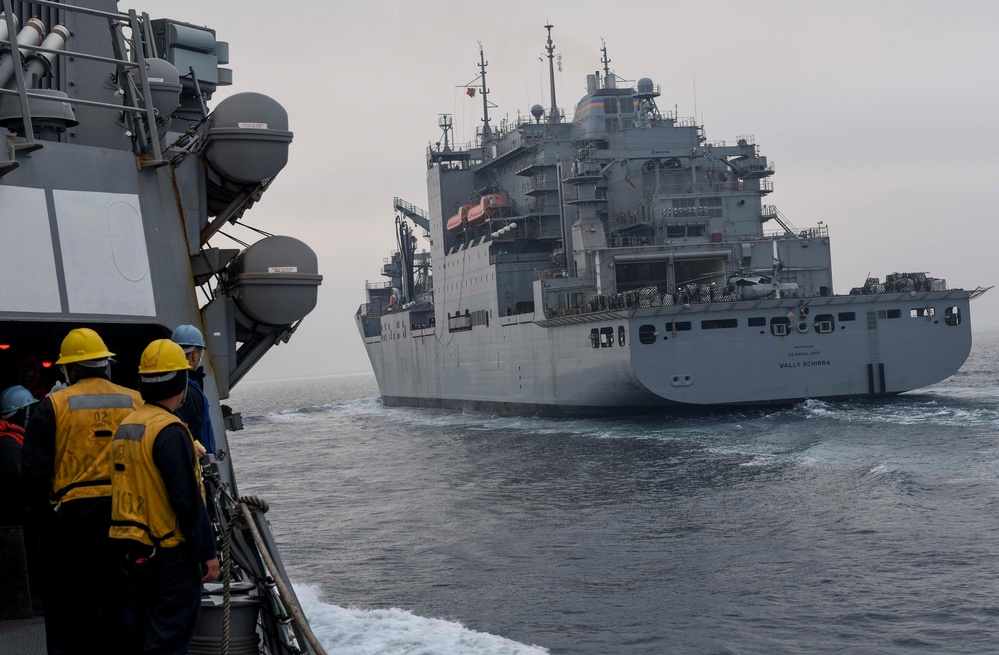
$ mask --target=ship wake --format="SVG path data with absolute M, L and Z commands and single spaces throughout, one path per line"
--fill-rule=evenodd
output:
M 342 607 L 325 602 L 317 587 L 302 584 L 295 589 L 314 631 L 328 652 L 344 655 L 414 655 L 428 653 L 460 653 L 472 655 L 541 655 L 550 652 L 544 648 L 523 644 L 498 636 L 469 629 L 459 623 L 440 619 L 421 617 L 399 608 L 369 610 L 352 607 Z

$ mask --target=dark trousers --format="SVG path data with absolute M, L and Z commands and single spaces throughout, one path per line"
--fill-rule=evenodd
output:
M 123 548 L 108 537 L 110 515 L 106 521 L 51 515 L 45 522 L 40 567 L 42 580 L 47 648 L 49 655 L 118 655 L 128 653 L 131 639 L 127 624 L 128 588 L 122 565 Z
M 171 548 L 159 547 L 153 553 L 151 548 L 134 542 L 130 543 L 127 567 L 134 596 L 134 637 L 136 641 L 135 652 L 150 655 L 185 655 L 190 647 L 199 618 L 202 587 L 201 565 L 185 544 Z

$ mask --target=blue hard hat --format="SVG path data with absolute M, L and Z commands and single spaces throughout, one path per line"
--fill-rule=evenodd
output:
M 184 348 L 186 352 L 190 346 L 197 346 L 202 348 L 206 347 L 201 331 L 193 325 L 185 324 L 177 327 L 171 336 L 171 340 Z
M 0 415 L 4 415 L 11 414 L 20 409 L 34 404 L 39 402 L 31 393 L 28 389 L 20 385 L 15 385 L 4 390 L 0 396 Z

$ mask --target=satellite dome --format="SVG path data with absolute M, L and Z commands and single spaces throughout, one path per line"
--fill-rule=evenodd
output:
M 538 104 L 534 104 L 531 108 L 531 112 L 532 116 L 537 120 L 535 121 L 540 121 L 544 113 L 544 109 L 542 105 Z
M 649 94 L 653 93 L 654 89 L 654 85 L 652 79 L 644 77 L 639 80 L 637 86 L 638 92 L 641 94 Z

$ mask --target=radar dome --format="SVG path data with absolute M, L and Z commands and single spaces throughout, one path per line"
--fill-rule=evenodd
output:
M 641 94 L 649 94 L 653 93 L 654 89 L 654 85 L 653 80 L 647 77 L 642 77 L 644 78 L 639 79 L 637 86 L 638 92 Z
M 538 104 L 534 104 L 531 108 L 531 115 L 537 120 L 535 121 L 540 121 L 544 113 L 544 109 L 542 105 Z

